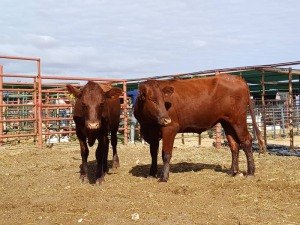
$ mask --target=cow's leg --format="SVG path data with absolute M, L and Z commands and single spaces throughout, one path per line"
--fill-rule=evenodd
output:
M 157 161 L 159 145 L 159 127 L 151 126 L 141 126 L 141 132 L 143 135 L 144 140 L 150 145 L 151 164 L 149 176 L 152 177 L 157 177 Z
M 113 152 L 113 159 L 112 168 L 116 168 L 120 167 L 119 158 L 117 152 L 117 130 L 119 129 L 115 129 L 111 131 L 111 141 Z
M 235 125 L 234 130 L 235 128 L 236 134 L 245 153 L 247 161 L 247 175 L 249 176 L 253 176 L 255 172 L 255 167 L 252 149 L 252 137 L 249 132 L 247 128 L 247 124 L 245 123 L 244 125 L 240 124 L 239 126 Z
M 106 172 L 107 168 L 107 163 L 108 147 L 108 139 L 106 136 L 102 136 L 102 137 L 98 139 L 98 146 L 96 150 L 97 169 L 96 172 L 96 183 L 97 181 L 100 185 L 104 180 L 105 172 Z
M 239 169 L 239 145 L 238 141 L 239 141 L 234 130 L 230 125 L 225 122 L 222 122 L 222 125 L 224 129 L 226 136 L 226 137 L 228 141 L 232 156 L 232 162 L 230 171 L 227 173 L 230 174 L 231 176 L 235 176 L 238 173 Z
M 105 141 L 106 146 L 105 144 L 104 150 L 103 165 L 103 169 L 104 173 L 107 173 L 109 171 L 108 164 L 108 160 L 109 144 L 109 140 L 107 136 L 103 138 L 107 139 Z
M 159 181 L 162 182 L 167 182 L 168 178 L 169 178 L 170 162 L 172 156 L 172 152 L 175 138 L 177 132 L 172 129 L 162 129 L 163 137 L 162 156 L 163 164 L 163 168 Z
M 81 153 L 82 163 L 80 169 L 80 180 L 81 178 L 82 182 L 87 181 L 87 176 L 88 170 L 87 165 L 87 161 L 89 154 L 89 150 L 85 139 L 87 139 L 84 137 L 80 138 L 79 136 L 79 141 Z
M 245 153 L 247 161 L 247 175 L 249 176 L 253 176 L 255 172 L 255 167 L 253 155 L 252 148 L 252 137 L 248 131 L 249 130 L 245 129 L 243 134 L 241 138 L 240 136 L 241 144 L 241 146 L 243 149 Z
M 152 140 L 150 143 L 150 150 L 151 160 L 151 164 L 149 176 L 153 177 L 157 177 L 157 161 L 158 155 L 159 143 L 159 139 L 157 138 L 156 140 Z

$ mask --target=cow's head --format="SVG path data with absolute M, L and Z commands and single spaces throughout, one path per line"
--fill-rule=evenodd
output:
M 140 84 L 139 85 L 139 90 L 138 101 L 140 105 L 135 106 L 135 115 L 138 119 L 139 115 L 136 114 L 141 113 L 149 120 L 163 126 L 167 125 L 171 123 L 171 119 L 168 114 L 167 110 L 170 106 L 170 103 L 165 103 L 165 97 L 170 96 L 174 91 L 172 87 L 166 87 L 161 90 L 159 86 L 157 81 L 153 80 L 149 80 L 145 82 Z
M 98 83 L 90 81 L 80 90 L 69 84 L 67 85 L 67 89 L 69 93 L 74 95 L 77 101 L 75 107 L 80 107 L 80 111 L 85 120 L 85 124 L 86 128 L 93 130 L 100 129 L 101 125 L 101 118 L 103 114 L 104 105 L 108 99 L 113 99 L 118 98 L 122 93 L 122 89 L 113 87 L 109 90 L 105 92 L 103 90 Z

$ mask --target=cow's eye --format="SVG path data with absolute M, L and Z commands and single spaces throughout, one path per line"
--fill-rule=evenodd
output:
M 152 98 L 149 98 L 149 100 L 155 104 L 157 104 L 157 100 Z

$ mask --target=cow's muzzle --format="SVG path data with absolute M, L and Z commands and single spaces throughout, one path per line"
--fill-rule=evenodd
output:
M 94 130 L 95 129 L 99 129 L 100 125 L 99 122 L 90 122 L 86 125 L 88 125 L 88 128 Z
M 171 119 L 169 118 L 162 118 L 161 121 L 161 125 L 165 126 L 171 123 Z

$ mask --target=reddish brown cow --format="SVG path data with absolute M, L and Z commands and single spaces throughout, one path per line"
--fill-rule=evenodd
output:
M 80 90 L 71 85 L 67 85 L 68 91 L 76 97 L 76 101 L 74 109 L 74 119 L 76 126 L 76 133 L 79 140 L 81 152 L 82 162 L 80 174 L 82 181 L 87 180 L 87 160 L 89 153 L 87 142 L 90 147 L 94 145 L 97 138 L 98 144 L 96 151 L 97 168 L 96 175 L 97 182 L 101 184 L 104 180 L 104 176 L 108 169 L 107 163 L 109 144 L 108 134 L 111 132 L 111 142 L 113 150 L 113 167 L 119 167 L 119 160 L 116 147 L 117 145 L 117 133 L 119 125 L 120 111 L 120 101 L 119 97 L 122 93 L 122 89 L 111 87 L 105 93 L 99 84 L 90 81 Z
M 150 176 L 157 176 L 157 158 L 159 145 L 159 141 L 162 137 L 162 148 L 163 170 L 159 181 L 167 181 L 169 174 L 169 165 L 172 155 L 174 140 L 177 133 L 183 133 L 187 132 L 200 133 L 211 128 L 215 125 L 220 122 L 224 129 L 232 154 L 232 163 L 230 173 L 236 175 L 239 169 L 238 165 L 239 147 L 241 146 L 246 154 L 248 171 L 247 175 L 254 175 L 255 168 L 252 151 L 252 138 L 247 128 L 247 105 L 249 107 L 254 126 L 257 134 L 260 146 L 265 147 L 259 130 L 255 121 L 252 104 L 251 104 L 249 88 L 244 80 L 236 76 L 230 75 L 222 75 L 206 78 L 199 78 L 183 80 L 149 80 L 139 85 L 139 95 L 134 110 L 134 114 L 140 124 L 143 137 L 150 145 L 150 153 L 152 158 L 152 162 L 150 172 Z

